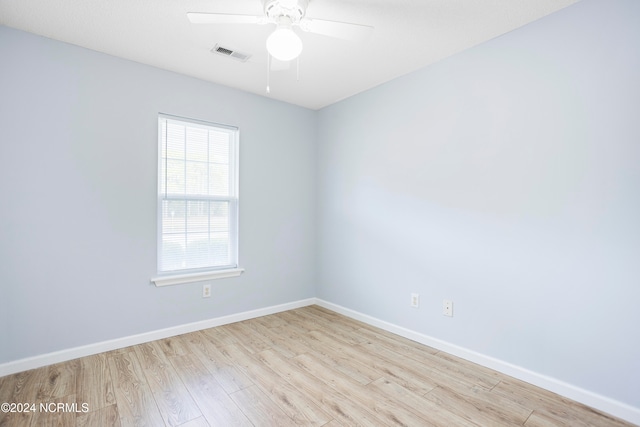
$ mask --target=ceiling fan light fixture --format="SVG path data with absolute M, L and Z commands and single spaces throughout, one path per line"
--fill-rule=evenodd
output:
M 302 41 L 298 35 L 292 30 L 290 25 L 283 24 L 279 24 L 275 31 L 267 38 L 266 43 L 267 50 L 271 56 L 281 61 L 289 61 L 298 57 L 302 51 L 303 47 Z

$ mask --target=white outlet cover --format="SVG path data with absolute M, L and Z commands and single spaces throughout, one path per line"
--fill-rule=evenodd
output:
M 203 298 L 207 298 L 211 296 L 211 285 L 209 284 L 204 284 L 202 290 L 202 296 Z
M 453 302 L 450 300 L 444 300 L 443 305 L 443 315 L 450 317 L 453 317 Z
M 410 303 L 411 307 L 418 308 L 419 306 L 419 294 L 415 293 L 412 293 L 411 296 L 411 301 Z

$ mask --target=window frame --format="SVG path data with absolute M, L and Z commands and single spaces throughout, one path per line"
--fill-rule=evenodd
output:
M 239 276 L 245 270 L 239 267 L 239 157 L 239 145 L 240 133 L 238 127 L 200 120 L 159 113 L 157 130 L 158 152 L 157 157 L 158 165 L 156 191 L 157 195 L 156 204 L 157 221 L 156 232 L 156 246 L 157 250 L 156 267 L 156 276 L 150 280 L 157 286 L 163 286 Z M 163 186 L 163 144 L 162 131 L 163 121 L 201 128 L 222 130 L 230 135 L 229 154 L 229 196 L 199 195 L 192 195 L 184 194 L 181 198 L 175 194 L 171 195 L 162 190 Z M 161 266 L 163 247 L 163 204 L 164 200 L 207 201 L 227 201 L 229 208 L 229 264 L 221 266 L 212 266 L 161 271 Z

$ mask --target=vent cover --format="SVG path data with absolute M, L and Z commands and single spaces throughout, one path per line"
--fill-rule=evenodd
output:
M 224 56 L 232 58 L 241 62 L 245 62 L 252 56 L 249 54 L 243 53 L 230 48 L 226 47 L 216 44 L 212 50 L 211 48 L 211 52 Z

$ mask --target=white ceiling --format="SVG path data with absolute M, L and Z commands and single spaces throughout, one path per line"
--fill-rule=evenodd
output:
M 307 10 L 307 17 L 371 25 L 375 28 L 372 36 L 364 42 L 349 42 L 299 31 L 304 47 L 299 63 L 299 80 L 297 80 L 295 62 L 288 70 L 271 72 L 271 93 L 266 95 L 267 71 L 265 40 L 274 27 L 270 25 L 240 24 L 233 25 L 191 24 L 186 17 L 186 12 L 207 12 L 262 15 L 262 0 L 0 0 L 0 24 L 123 58 L 269 97 L 313 109 L 318 109 L 425 66 L 468 48 L 510 31 L 574 3 L 579 0 L 311 0 Z M 253 55 L 246 63 L 211 53 L 210 49 L 217 44 Z

